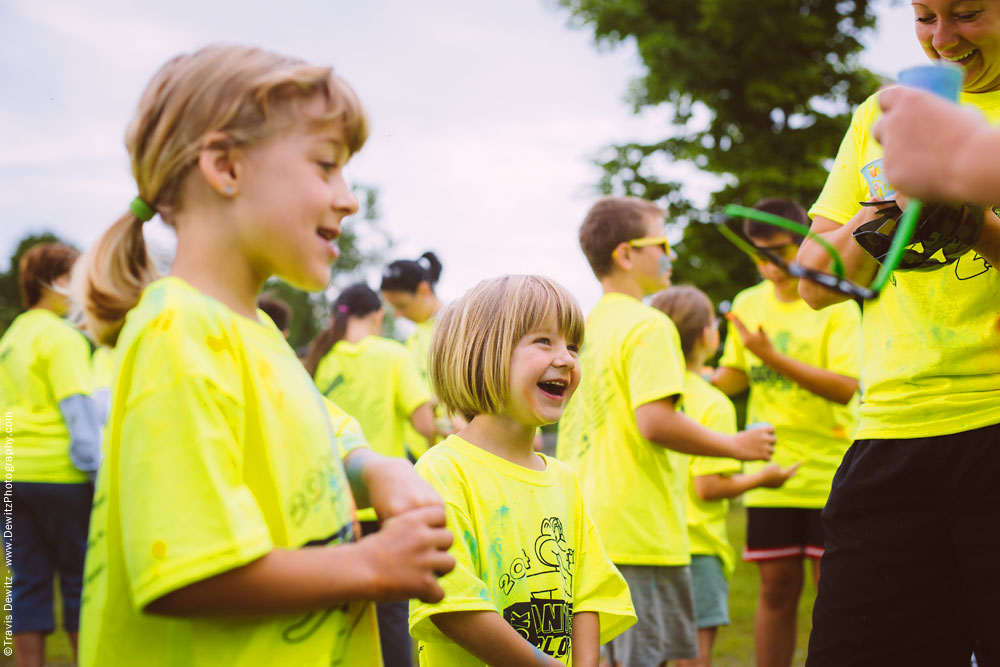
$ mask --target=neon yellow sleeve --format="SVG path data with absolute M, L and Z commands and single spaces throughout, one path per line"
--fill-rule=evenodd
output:
M 672 322 L 658 311 L 652 311 L 662 316 L 650 317 L 641 322 L 630 334 L 625 344 L 625 369 L 627 376 L 630 405 L 632 411 L 642 405 L 671 396 L 683 394 L 684 376 L 684 366 L 676 330 Z
M 244 484 L 240 462 L 243 458 L 241 433 L 243 406 L 204 378 L 187 375 L 145 393 L 128 405 L 122 420 L 120 456 L 104 474 L 115 474 L 120 490 L 121 536 L 127 572 L 135 606 L 140 609 L 167 593 L 255 560 L 271 550 L 273 545 L 262 512 L 250 490 Z
M 422 458 L 416 466 L 417 472 L 441 494 L 445 502 L 447 528 L 453 533 L 454 541 L 449 553 L 455 558 L 456 564 L 452 571 L 438 580 L 445 593 L 444 600 L 435 604 L 428 604 L 415 599 L 410 601 L 409 622 L 410 633 L 416 639 L 424 641 L 451 642 L 434 624 L 430 617 L 436 614 L 465 611 L 493 611 L 500 614 L 486 584 L 477 574 L 479 568 L 477 563 L 479 550 L 476 536 L 477 530 L 463 503 L 459 500 L 460 494 L 454 492 L 446 479 L 430 466 L 422 465 L 427 459 Z
M 334 438 L 336 439 L 341 460 L 351 451 L 359 447 L 365 447 L 369 446 L 359 423 L 334 403 L 324 396 L 320 395 L 329 416 Z
M 727 328 L 726 339 L 724 345 L 722 355 L 719 362 L 719 367 L 727 367 L 746 372 L 747 366 L 744 347 L 738 331 L 732 323 L 728 321 Z
M 53 330 L 53 339 L 50 343 L 50 352 L 48 368 L 48 378 L 57 404 L 67 397 L 78 394 L 89 395 L 93 390 L 93 381 L 90 362 L 90 348 L 83 335 L 66 325 L 58 331 Z
M 861 347 L 861 317 L 860 310 L 855 302 L 848 301 L 837 306 L 834 316 L 830 318 L 829 329 L 825 343 L 826 369 L 848 377 L 856 378 L 860 377 L 861 365 L 860 357 Z
M 858 107 L 852 117 L 851 126 L 843 138 L 833 165 L 819 197 L 810 209 L 808 213 L 811 218 L 821 216 L 841 224 L 845 223 L 853 217 L 861 207 L 859 202 L 867 198 L 866 193 L 860 189 L 860 181 L 859 173 L 864 133 L 878 115 L 877 95 L 873 95 Z

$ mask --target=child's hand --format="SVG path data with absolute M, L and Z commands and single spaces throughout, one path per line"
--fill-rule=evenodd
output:
M 378 602 L 409 600 L 414 597 L 429 603 L 439 602 L 445 595 L 436 579 L 451 571 L 455 565 L 455 559 L 447 553 L 453 541 L 453 535 L 445 528 L 446 520 L 444 507 L 436 506 L 410 510 L 384 522 L 378 532 L 361 540 L 359 544 L 365 551 L 364 561 L 372 570 L 375 587 L 373 599 Z
M 365 479 L 367 483 L 369 499 L 379 518 L 382 522 L 413 509 L 430 506 L 443 507 L 443 500 L 430 484 L 417 475 L 411 463 L 405 459 L 385 457 L 380 460 L 369 463 L 370 469 L 365 469 Z
M 760 479 L 759 486 L 769 488 L 779 488 L 789 479 L 794 476 L 801 465 L 801 461 L 785 469 L 781 469 L 780 465 L 776 463 L 769 464 L 759 471 Z
M 758 332 L 750 332 L 738 316 L 731 312 L 725 314 L 725 317 L 736 327 L 745 348 L 767 364 L 775 350 L 772 343 L 767 335 L 763 330 L 762 326 L 758 328 Z
M 773 453 L 776 440 L 774 427 L 770 425 L 765 425 L 740 432 L 733 436 L 734 446 L 733 458 L 745 461 L 762 460 L 770 460 Z

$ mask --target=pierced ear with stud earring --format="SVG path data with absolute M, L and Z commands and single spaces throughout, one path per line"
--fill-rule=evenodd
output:
M 223 191 L 225 196 L 230 197 L 233 195 L 233 190 L 232 186 L 225 186 Z

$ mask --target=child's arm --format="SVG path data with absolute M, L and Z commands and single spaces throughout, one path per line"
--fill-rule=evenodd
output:
M 729 476 L 718 474 L 699 476 L 694 478 L 696 494 L 703 500 L 709 501 L 733 498 L 748 490 L 759 487 L 778 488 L 794 475 L 802 464 L 799 462 L 783 470 L 777 463 L 770 464 L 752 474 L 736 474 Z
M 638 429 L 643 437 L 658 445 L 683 453 L 696 455 L 734 458 L 740 460 L 770 460 L 775 440 L 773 427 L 766 426 L 740 432 L 734 435 L 723 434 L 707 428 L 686 416 L 675 408 L 675 397 L 668 397 L 641 405 L 634 411 Z
M 356 600 L 395 601 L 416 597 L 429 602 L 441 601 L 444 593 L 436 579 L 454 568 L 454 559 L 447 552 L 452 542 L 451 533 L 445 529 L 444 507 L 424 507 L 396 517 L 384 523 L 380 531 L 356 543 L 331 547 L 319 546 L 296 549 L 274 549 L 255 561 L 175 590 L 146 605 L 145 612 L 179 617 L 278 614 L 322 609 Z
M 808 391 L 827 400 L 844 405 L 849 402 L 858 389 L 858 379 L 807 364 L 782 354 L 774 347 L 762 327 L 756 332 L 751 333 L 736 315 L 730 311 L 726 316 L 738 331 L 745 348 L 757 356 L 764 363 Z
M 435 626 L 450 639 L 491 667 L 520 667 L 527 665 L 542 667 L 563 667 L 561 662 L 546 654 L 526 640 L 495 611 L 467 611 L 436 614 L 430 617 Z
M 572 646 L 572 667 L 597 667 L 599 663 L 600 641 L 600 622 L 599 615 L 595 612 L 578 612 L 573 615 Z
M 749 380 L 747 375 L 744 371 L 734 368 L 720 365 L 713 374 L 711 380 L 712 385 L 717 388 L 728 396 L 734 396 L 743 392 L 749 388 Z
M 416 431 L 422 435 L 426 439 L 428 447 L 433 446 L 437 431 L 432 402 L 429 401 L 422 404 L 415 409 L 410 416 L 411 423 Z
M 342 460 L 358 507 L 374 507 L 381 522 L 412 509 L 429 506 L 443 507 L 443 501 L 438 493 L 416 473 L 411 463 L 405 459 L 379 455 L 366 447 L 359 447 L 349 451 Z

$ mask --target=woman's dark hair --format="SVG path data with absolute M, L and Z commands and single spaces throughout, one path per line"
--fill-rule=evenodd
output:
M 31 247 L 21 258 L 18 267 L 18 283 L 23 309 L 33 308 L 41 299 L 46 288 L 51 289 L 55 280 L 70 273 L 80 254 L 75 248 L 59 243 L 42 243 Z
M 427 251 L 416 260 L 396 260 L 389 264 L 383 272 L 380 290 L 385 291 L 404 291 L 410 293 L 415 293 L 420 283 L 426 282 L 432 290 L 438 282 L 443 266 L 433 251 Z
M 310 345 L 303 363 L 310 375 L 314 377 L 320 362 L 333 347 L 338 342 L 343 339 L 346 332 L 347 322 L 350 316 L 363 317 L 381 308 L 382 304 L 379 295 L 364 283 L 356 283 L 345 288 L 331 306 L 332 314 L 332 322 L 330 326 L 317 335 Z
M 764 198 L 756 203 L 753 208 L 757 210 L 775 215 L 809 226 L 811 222 L 805 209 L 799 204 L 793 200 L 781 198 Z M 786 232 L 784 229 L 770 224 L 750 219 L 744 221 L 744 234 L 751 238 L 766 239 L 775 235 Z M 801 244 L 803 237 L 793 232 L 788 232 L 792 237 L 794 243 Z

